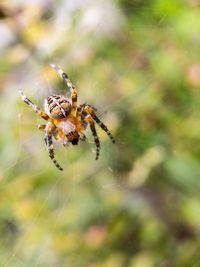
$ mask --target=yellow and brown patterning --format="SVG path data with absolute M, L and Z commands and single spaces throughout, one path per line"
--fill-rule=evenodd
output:
M 100 141 L 97 134 L 96 130 L 95 123 L 99 125 L 101 129 L 105 131 L 113 143 L 116 143 L 112 135 L 104 123 L 97 117 L 96 113 L 96 109 L 89 105 L 83 104 L 77 106 L 77 93 L 75 87 L 70 80 L 67 74 L 63 72 L 61 68 L 54 64 L 50 65 L 57 71 L 60 76 L 65 82 L 70 91 L 71 95 L 69 99 L 64 96 L 60 95 L 54 95 L 50 96 L 46 99 L 44 104 L 45 112 L 43 111 L 29 99 L 25 96 L 21 90 L 19 92 L 23 101 L 33 109 L 42 118 L 48 122 L 45 124 L 39 125 L 38 129 L 44 130 L 45 134 L 45 142 L 47 146 L 48 150 L 48 154 L 52 161 L 59 170 L 63 170 L 56 160 L 54 156 L 54 142 L 61 141 L 64 146 L 68 143 L 75 145 L 77 145 L 80 137 L 83 141 L 85 136 L 83 132 L 85 131 L 88 125 L 89 125 L 94 138 L 94 140 L 96 147 L 96 160 L 99 156 L 100 146 Z
M 46 101 L 45 102 L 45 111 L 49 116 L 50 117 L 54 119 L 62 119 L 67 117 L 70 113 L 71 109 L 71 105 L 69 101 L 63 96 L 57 95 L 53 95 L 49 97 L 48 97 Z

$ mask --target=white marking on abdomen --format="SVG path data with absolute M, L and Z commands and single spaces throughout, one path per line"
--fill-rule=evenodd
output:
M 62 121 L 58 123 L 57 126 L 59 128 L 61 128 L 65 135 L 69 133 L 70 132 L 72 132 L 76 130 L 76 126 L 72 123 L 69 121 Z

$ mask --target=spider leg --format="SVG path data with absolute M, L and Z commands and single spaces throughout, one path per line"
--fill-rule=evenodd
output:
M 38 127 L 39 130 L 44 130 L 46 127 L 46 125 L 44 124 L 39 124 Z
M 73 85 L 68 76 L 60 67 L 54 64 L 50 64 L 51 67 L 54 68 L 65 82 L 67 86 L 68 87 L 69 87 L 71 94 L 72 105 L 72 109 L 71 114 L 74 115 L 76 111 L 77 103 L 77 94 L 75 86 Z
M 85 134 L 81 133 L 80 140 L 82 141 L 86 141 L 86 137 Z
M 111 140 L 114 145 L 115 141 L 115 140 L 111 133 L 108 129 L 106 125 L 95 115 L 97 114 L 92 114 L 93 119 L 96 121 L 96 122 L 102 129 L 103 130 L 105 131 Z
M 110 139 L 111 139 L 112 143 L 115 143 L 115 140 L 111 133 L 108 129 L 106 125 L 98 118 L 94 110 L 94 108 L 88 105 L 87 106 L 86 104 L 84 109 L 90 114 L 91 114 L 91 115 L 94 120 L 102 129 L 103 130 L 106 132 Z
M 79 117 L 81 117 L 82 112 L 83 108 L 83 107 L 84 106 L 80 105 L 78 106 L 77 107 L 76 116 Z
M 54 152 L 52 138 L 52 131 L 54 130 L 55 126 L 53 124 L 49 123 L 48 123 L 46 128 L 45 135 L 45 139 L 44 139 L 47 146 L 49 156 L 57 168 L 61 171 L 63 171 L 63 168 L 59 165 L 54 156 Z
M 92 135 L 93 135 L 96 147 L 96 159 L 95 157 L 96 161 L 99 157 L 100 147 L 100 141 L 97 134 L 94 121 L 91 115 L 89 114 L 85 111 L 82 112 L 82 113 L 85 118 L 83 119 L 88 123 L 89 123 L 91 131 L 92 131 Z
M 47 120 L 49 119 L 49 116 L 44 112 L 35 104 L 29 99 L 25 96 L 21 90 L 19 90 L 19 92 L 23 101 L 28 105 L 37 113 L 44 119 Z
M 97 134 L 94 122 L 90 122 L 89 125 L 90 123 L 90 128 L 92 132 L 96 146 L 96 158 L 94 159 L 98 160 L 100 151 L 100 141 Z

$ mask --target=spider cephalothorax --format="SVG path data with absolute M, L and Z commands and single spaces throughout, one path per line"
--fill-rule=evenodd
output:
M 49 155 L 53 162 L 59 170 L 63 170 L 54 157 L 54 151 L 53 146 L 54 142 L 58 141 L 62 141 L 63 145 L 70 143 L 77 145 L 80 139 L 84 139 L 84 132 L 89 124 L 93 135 L 96 146 L 96 161 L 99 157 L 100 143 L 95 126 L 95 122 L 107 133 L 113 143 L 115 142 L 113 137 L 108 129 L 104 123 L 100 121 L 100 120 L 95 113 L 96 109 L 89 105 L 83 104 L 77 106 L 77 94 L 76 90 L 74 86 L 69 79 L 66 73 L 63 72 L 61 68 L 54 64 L 50 64 L 60 75 L 64 80 L 71 93 L 71 97 L 69 99 L 64 96 L 60 95 L 53 95 L 48 97 L 45 101 L 44 105 L 45 113 L 36 105 L 29 99 L 25 96 L 21 90 L 19 91 L 21 95 L 23 101 L 27 104 L 44 119 L 48 122 L 45 124 L 39 125 L 38 129 L 43 129 L 45 132 L 45 142 L 47 146 Z

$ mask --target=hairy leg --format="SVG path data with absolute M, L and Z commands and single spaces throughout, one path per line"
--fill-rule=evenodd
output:
M 39 124 L 38 127 L 39 130 L 44 130 L 46 127 L 46 125 L 44 124 Z
M 68 76 L 60 67 L 54 64 L 50 64 L 50 66 L 56 70 L 61 77 L 66 83 L 67 86 L 70 90 L 71 94 L 72 108 L 72 112 L 71 110 L 72 115 L 75 115 L 76 111 L 77 103 L 77 94 L 75 86 L 73 85 Z
M 93 135 L 96 147 L 96 159 L 95 157 L 96 161 L 99 157 L 100 149 L 100 141 L 97 134 L 94 121 L 91 115 L 87 113 L 88 112 L 83 109 L 81 114 L 82 120 L 83 122 L 84 120 L 86 124 L 89 124 L 92 134 Z
M 115 140 L 111 133 L 108 129 L 106 125 L 98 118 L 95 112 L 95 109 L 89 105 L 85 105 L 84 108 L 85 111 L 91 115 L 94 120 L 101 128 L 101 129 L 105 131 L 111 140 L 113 144 L 114 142 L 115 144 Z
M 35 104 L 29 99 L 25 96 L 21 90 L 19 90 L 19 92 L 23 101 L 32 108 L 35 112 L 39 114 L 40 116 L 41 117 L 46 120 L 50 119 L 49 118 L 49 116 L 44 112 Z
M 49 156 L 55 165 L 59 170 L 63 171 L 63 168 L 59 165 L 54 156 L 54 152 L 52 138 L 53 131 L 55 128 L 55 126 L 51 123 L 49 122 L 46 127 L 45 136 L 45 142 L 47 146 Z

